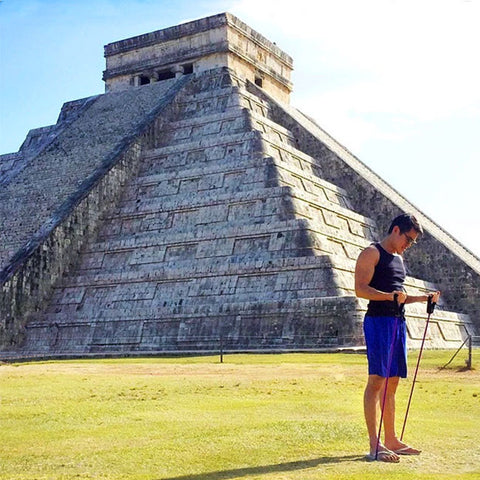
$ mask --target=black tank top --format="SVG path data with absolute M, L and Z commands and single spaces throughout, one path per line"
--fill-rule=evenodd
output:
M 402 257 L 398 255 L 389 254 L 379 243 L 373 245 L 378 249 L 380 256 L 378 263 L 375 268 L 373 277 L 368 285 L 380 291 L 389 293 L 398 290 L 404 290 L 403 285 L 406 276 L 406 272 Z M 375 301 L 371 300 L 368 305 L 367 315 L 372 316 L 391 316 L 397 313 L 395 302 L 391 301 Z

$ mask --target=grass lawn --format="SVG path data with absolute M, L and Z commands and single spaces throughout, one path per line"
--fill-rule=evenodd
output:
M 454 352 L 424 351 L 404 440 L 424 450 L 420 457 L 405 457 L 396 465 L 365 461 L 368 443 L 363 418 L 362 399 L 366 373 L 366 357 L 358 354 L 227 355 L 222 365 L 217 357 L 163 358 L 42 362 L 0 366 L 0 479 L 88 479 L 211 480 L 244 479 L 278 480 L 359 479 L 480 479 L 480 350 L 474 350 L 473 362 L 478 370 L 464 371 L 460 368 L 467 355 L 461 353 L 448 369 L 440 370 Z M 400 431 L 411 382 L 408 378 L 399 387 L 397 424 Z M 410 352 L 410 372 L 415 368 L 416 352 Z

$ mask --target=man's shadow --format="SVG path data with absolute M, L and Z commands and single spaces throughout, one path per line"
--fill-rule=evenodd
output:
M 228 480 L 240 478 L 252 475 L 256 475 L 267 474 L 277 472 L 286 472 L 311 468 L 324 464 L 340 463 L 350 461 L 365 461 L 365 456 L 353 455 L 347 456 L 323 457 L 307 460 L 303 460 L 277 464 L 252 467 L 248 467 L 219 471 L 210 472 L 172 477 L 168 478 L 164 477 L 158 480 Z

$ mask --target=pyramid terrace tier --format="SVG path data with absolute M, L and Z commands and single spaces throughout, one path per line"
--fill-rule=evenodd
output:
M 143 318 L 136 315 L 120 318 L 112 317 L 87 321 L 53 322 L 29 322 L 26 339 L 22 349 L 24 355 L 33 354 L 38 355 L 47 354 L 53 350 L 59 355 L 94 353 L 100 354 L 131 351 L 157 352 L 190 350 L 205 351 L 219 348 L 220 332 L 225 340 L 225 347 L 231 349 L 270 349 L 275 346 L 279 348 L 314 348 L 335 347 L 346 342 L 350 344 L 360 341 L 358 329 L 351 315 L 356 299 L 349 297 L 326 297 L 295 300 L 254 302 L 246 302 L 224 305 L 212 304 L 193 307 L 187 306 L 174 310 L 157 312 L 145 310 Z M 335 318 L 343 318 L 339 341 L 339 330 L 335 323 Z
M 188 258 L 201 258 L 212 252 L 212 255 L 231 255 L 235 251 L 233 241 L 248 237 L 252 237 L 251 252 L 252 256 L 265 254 L 265 248 L 270 252 L 301 249 L 302 253 L 294 256 L 312 255 L 315 251 L 327 253 L 335 253 L 355 259 L 360 250 L 366 247 L 371 242 L 361 235 L 362 229 L 368 229 L 368 223 L 344 215 L 336 226 L 318 222 L 314 224 L 304 219 L 277 220 L 272 216 L 268 222 L 265 216 L 260 216 L 255 222 L 255 201 L 249 203 L 241 202 L 232 204 L 233 208 L 228 210 L 235 218 L 234 224 L 228 219 L 215 223 L 210 214 L 210 222 L 204 222 L 198 211 L 186 210 L 181 218 L 192 220 L 182 226 L 178 219 L 175 228 L 170 227 L 169 215 L 133 218 L 128 217 L 119 222 L 109 223 L 101 233 L 100 241 L 90 245 L 85 252 L 91 253 L 110 252 L 147 248 L 156 248 L 160 251 L 155 258 L 160 258 L 161 252 L 170 247 L 191 246 Z M 256 245 L 253 240 L 256 236 L 272 238 L 271 242 L 263 242 Z M 224 204 L 219 204 L 219 209 L 223 212 L 226 208 Z M 225 243 L 221 249 L 218 242 L 221 238 Z M 348 225 L 359 225 L 357 231 Z M 261 198 L 258 205 L 263 205 Z M 195 228 L 190 224 L 195 221 Z M 215 248 L 220 248 L 215 254 Z M 297 233 L 293 236 L 292 231 Z

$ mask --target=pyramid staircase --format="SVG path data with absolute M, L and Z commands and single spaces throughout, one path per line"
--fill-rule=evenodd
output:
M 96 238 L 82 250 L 77 267 L 58 281 L 47 309 L 35 315 L 26 326 L 23 354 L 65 355 L 114 354 L 216 350 L 221 345 L 230 350 L 331 348 L 362 343 L 361 322 L 366 305 L 355 298 L 353 276 L 355 261 L 360 251 L 378 238 L 374 221 L 353 211 L 346 191 L 323 179 L 318 161 L 300 150 L 292 132 L 272 120 L 270 102 L 252 93 L 232 72 L 222 69 L 197 76 L 176 96 L 174 113 L 156 125 L 148 147 L 142 153 L 138 175 L 129 179 L 117 205 L 104 219 Z M 436 314 L 431 340 L 439 347 L 463 339 L 458 324 L 468 322 L 467 316 L 440 309 Z M 413 347 L 423 335 L 424 306 L 409 308 L 408 327 Z M 410 294 L 421 294 L 436 286 L 408 276 L 407 287 Z

